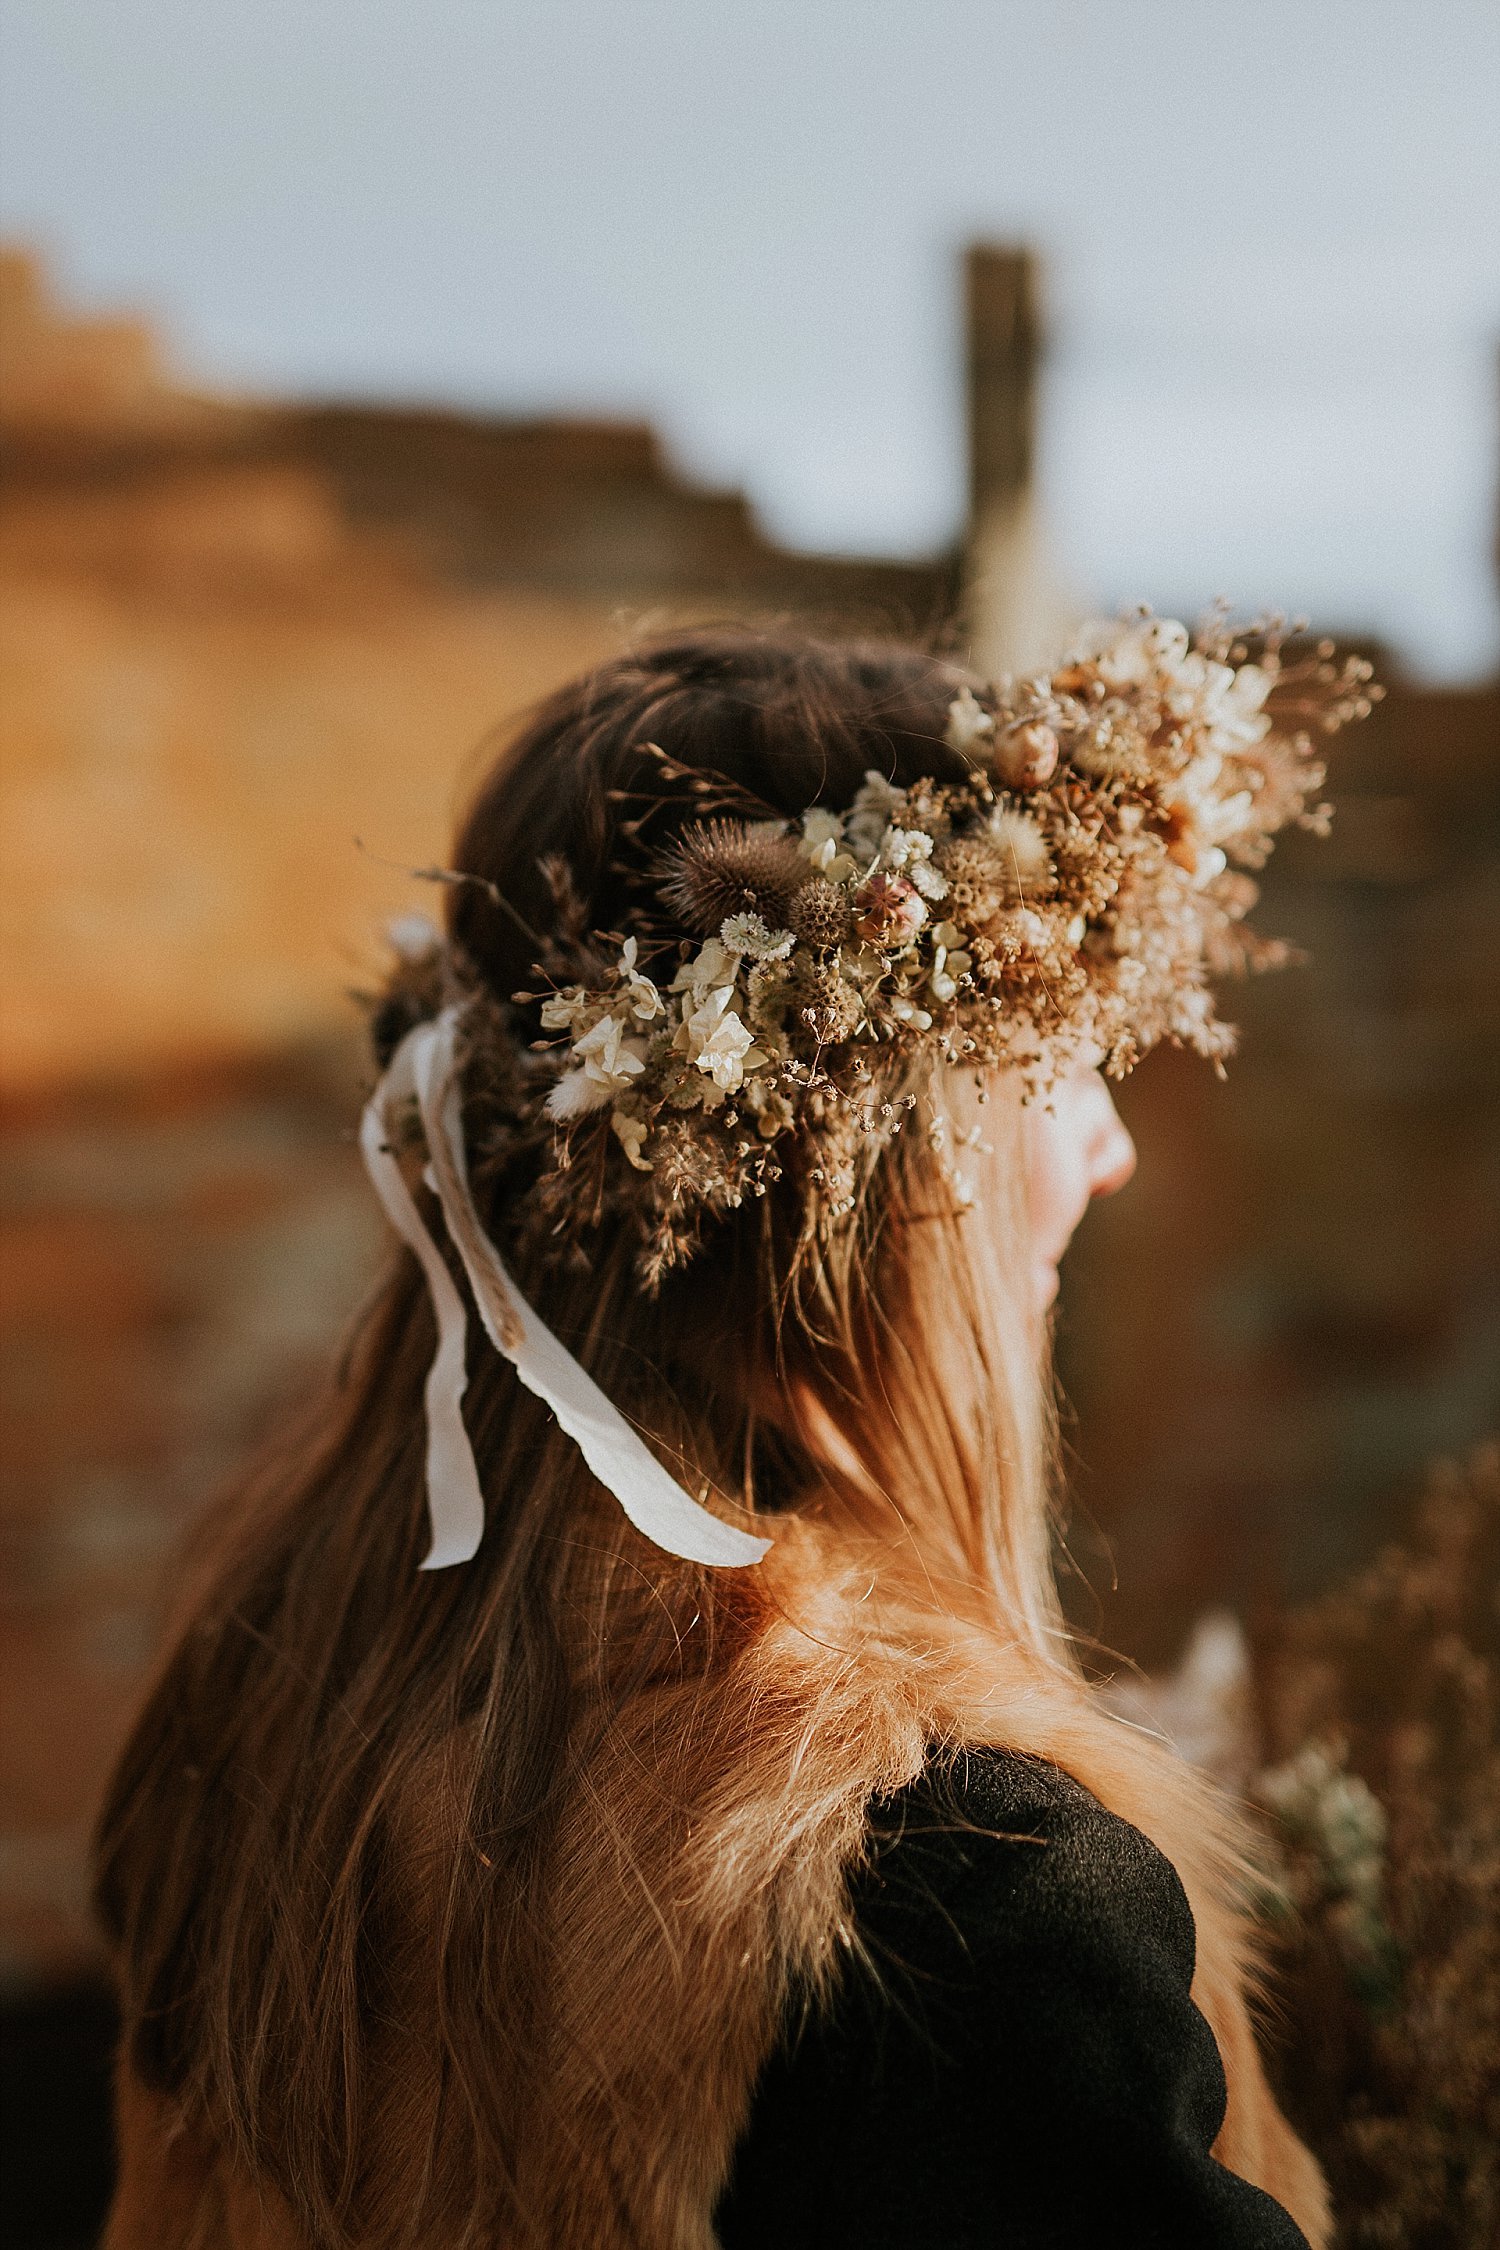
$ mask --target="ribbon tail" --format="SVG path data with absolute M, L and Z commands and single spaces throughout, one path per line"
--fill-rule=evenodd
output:
M 432 1544 L 420 1568 L 433 1571 L 470 1560 L 481 1542 L 486 1514 L 476 1464 L 462 1416 L 461 1401 L 466 1385 L 465 1352 L 467 1322 L 462 1298 L 419 1212 L 389 1146 L 385 1111 L 402 1058 L 399 1054 L 364 1110 L 358 1139 L 369 1178 L 392 1227 L 418 1258 L 432 1299 L 438 1335 L 437 1348 L 425 1383 L 426 1443 L 426 1481 Z
M 522 1382 L 551 1409 L 562 1429 L 575 1441 L 594 1475 L 612 1492 L 635 1528 L 666 1552 L 713 1567 L 744 1567 L 759 1562 L 772 1543 L 725 1523 L 686 1493 L 578 1362 L 519 1293 L 476 1214 L 468 1181 L 456 1060 L 457 1011 L 451 1009 L 412 1034 L 412 1067 L 433 1174 L 451 1237 L 459 1251 L 484 1324 L 494 1347 L 513 1363 Z

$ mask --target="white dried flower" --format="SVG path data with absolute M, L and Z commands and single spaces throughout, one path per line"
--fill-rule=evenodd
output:
M 920 893 L 929 900 L 938 900 L 948 895 L 947 879 L 932 865 L 933 839 L 924 833 L 892 827 L 887 830 L 881 844 L 879 863 L 882 869 L 897 871 Z
M 624 941 L 617 974 L 625 989 L 625 994 L 631 1014 L 639 1021 L 648 1021 L 665 1012 L 665 1003 L 655 984 L 637 968 L 637 940 L 633 934 Z
M 678 969 L 671 988 L 675 992 L 690 992 L 699 1006 L 710 992 L 722 988 L 727 992 L 733 985 L 739 968 L 739 956 L 730 950 L 717 938 L 710 938 L 700 948 L 697 954 Z
M 709 1037 L 703 1041 L 695 1057 L 696 1067 L 725 1092 L 732 1092 L 741 1084 L 753 1046 L 753 1035 L 737 1014 L 727 1010 L 721 1017 Z
M 1246 663 L 1238 668 L 1229 687 L 1225 689 L 1214 723 L 1215 737 L 1228 749 L 1246 748 L 1263 739 L 1270 730 L 1271 720 L 1263 708 L 1273 683 L 1270 673 L 1255 663 Z
M 1160 669 L 1171 672 L 1179 666 L 1189 650 L 1190 635 L 1186 627 L 1176 620 L 1163 618 L 1144 621 L 1137 631 L 1137 636 L 1149 661 Z
M 589 1004 L 589 997 L 581 987 L 574 986 L 549 996 L 541 1005 L 540 1020 L 545 1029 L 572 1029 L 579 1015 Z
M 994 718 L 979 703 L 966 684 L 948 707 L 945 741 L 948 747 L 961 755 L 970 755 L 976 743 L 994 732 Z
M 581 1062 L 585 1079 L 602 1089 L 602 1100 L 585 1106 L 603 1106 L 603 1101 L 624 1090 L 632 1079 L 641 1075 L 644 1069 L 644 1056 L 638 1043 L 626 1039 L 624 1026 L 614 1016 L 605 1016 L 573 1043 L 571 1054 Z M 554 1092 L 559 1093 L 570 1081 L 565 1079 Z
M 804 813 L 802 825 L 801 847 L 808 856 L 815 859 L 825 846 L 832 843 L 836 851 L 843 835 L 843 818 L 838 814 L 823 807 L 811 807 Z
M 936 949 L 932 968 L 928 978 L 928 987 L 934 999 L 943 1005 L 956 998 L 958 989 L 956 978 L 947 968 L 948 954 L 947 948 L 939 945 Z
M 753 912 L 743 912 L 727 918 L 720 928 L 720 942 L 729 951 L 761 961 L 782 960 L 789 955 L 796 941 L 791 930 L 772 930 L 760 915 Z
M 1234 669 L 1205 656 L 1200 651 L 1191 651 L 1173 670 L 1165 700 L 1168 711 L 1180 722 L 1213 726 L 1235 681 Z
M 1173 677 L 1188 654 L 1191 638 L 1186 628 L 1174 619 L 1137 618 L 1128 620 L 1093 621 L 1081 630 L 1067 661 L 1094 665 L 1100 678 L 1110 687 L 1122 689 L 1148 687 L 1156 676 Z
M 612 1116 L 611 1124 L 614 1134 L 619 1141 L 631 1166 L 638 1171 L 649 1172 L 653 1169 L 651 1162 L 642 1156 L 641 1150 L 649 1134 L 649 1126 L 645 1121 L 617 1109 Z
M 850 850 L 861 863 L 870 864 L 881 851 L 883 839 L 895 813 L 904 802 L 904 793 L 874 769 L 868 769 L 863 784 L 856 794 L 843 829 Z

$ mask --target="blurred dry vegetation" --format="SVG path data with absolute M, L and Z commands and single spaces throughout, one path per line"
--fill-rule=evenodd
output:
M 1346 2250 L 1471 2250 L 1500 2240 L 1500 1448 L 1436 1471 L 1408 1530 L 1348 1585 L 1287 1618 L 1261 1655 L 1262 1735 L 1273 1762 L 1259 1789 L 1274 1819 L 1281 1855 L 1267 1915 L 1279 1940 L 1277 2068 L 1284 2102 L 1327 2169 Z

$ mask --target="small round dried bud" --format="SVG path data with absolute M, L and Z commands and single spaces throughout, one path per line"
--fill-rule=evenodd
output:
M 861 937 L 876 946 L 904 946 L 914 939 L 927 919 L 927 908 L 915 887 L 903 877 L 892 873 L 881 872 L 870 877 L 856 895 L 854 906 L 855 927 Z
M 864 1010 L 860 995 L 830 964 L 807 963 L 799 971 L 794 988 L 795 1013 L 821 1045 L 838 1044 L 852 1037 L 863 1019 Z
M 790 925 L 797 937 L 809 946 L 820 949 L 833 948 L 843 943 L 849 936 L 852 920 L 848 899 L 842 887 L 817 874 L 794 894 L 789 911 Z
M 1009 788 L 1029 790 L 1043 785 L 1050 779 L 1058 764 L 1059 746 L 1055 730 L 1044 722 L 1034 721 L 1014 727 L 1002 736 L 996 746 L 995 765 L 998 776 Z

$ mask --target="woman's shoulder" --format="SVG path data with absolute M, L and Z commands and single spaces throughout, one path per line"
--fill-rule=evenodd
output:
M 871 1950 L 898 1936 L 906 1947 L 921 1932 L 924 1953 L 962 1951 L 971 1963 L 991 1947 L 1010 1949 L 1060 1939 L 1097 1954 L 1122 1944 L 1136 1957 L 1145 1942 L 1174 1980 L 1191 1979 L 1196 1949 L 1193 1916 L 1181 1881 L 1170 1861 L 1138 1828 L 1110 1810 L 1080 1782 L 1047 1758 L 999 1748 L 979 1748 L 933 1762 L 909 1787 L 871 1807 L 870 1851 L 854 1885 L 857 1920 Z
M 1021 2250 L 1105 2240 L 1160 2250 L 1297 2250 L 1306 2240 L 1278 2204 L 1216 2163 L 1211 2151 L 1225 2115 L 1226 2081 L 1216 2042 L 1191 1997 L 1196 1934 L 1178 1874 L 1150 1840 L 1052 1762 L 1007 1750 L 973 1750 L 932 1764 L 914 1784 L 870 1807 L 870 1849 L 852 1884 L 850 1947 L 829 2001 L 789 2024 L 763 2075 L 718 2224 L 726 2250 L 768 2243 L 957 2250 L 1004 2236 Z

